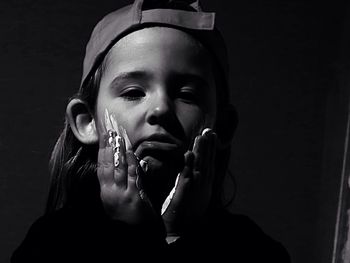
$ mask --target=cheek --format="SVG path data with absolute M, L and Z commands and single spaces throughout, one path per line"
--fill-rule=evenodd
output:
M 140 126 L 140 120 L 142 117 L 142 111 L 140 111 L 138 107 L 127 107 L 118 101 L 114 101 L 104 104 L 100 104 L 98 111 L 98 121 L 100 125 L 98 125 L 98 129 L 100 135 L 106 132 L 105 123 L 105 110 L 107 109 L 110 115 L 113 115 L 119 127 L 121 126 L 125 129 L 130 140 L 133 144 L 136 134 L 136 131 L 141 130 L 139 126 Z
M 141 130 L 138 124 L 140 119 L 139 116 L 132 111 L 117 111 L 115 114 L 119 126 L 121 126 L 125 129 L 130 140 L 133 145 L 134 143 L 134 142 L 137 136 L 138 136 L 137 131 Z
M 193 140 L 206 126 L 207 128 L 207 121 L 208 117 L 206 113 L 205 113 L 200 109 L 201 108 L 188 106 L 189 107 L 181 107 L 181 108 L 177 110 L 177 116 L 188 139 Z

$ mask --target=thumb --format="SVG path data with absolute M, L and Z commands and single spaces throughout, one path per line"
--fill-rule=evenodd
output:
M 192 152 L 188 151 L 185 155 L 185 165 L 183 171 L 177 175 L 176 181 L 174 186 L 165 200 L 162 206 L 161 212 L 162 216 L 168 209 L 171 210 L 178 209 L 181 204 L 183 199 L 184 199 L 185 192 L 187 192 L 191 182 L 192 174 L 194 159 L 194 155 Z

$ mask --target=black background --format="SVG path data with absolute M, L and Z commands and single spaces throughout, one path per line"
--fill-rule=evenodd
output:
M 216 11 L 218 25 L 227 41 L 230 55 L 232 98 L 239 112 L 240 123 L 234 140 L 231 170 L 237 179 L 238 191 L 232 211 L 249 215 L 269 234 L 284 244 L 291 254 L 293 262 L 330 262 L 333 240 L 341 162 L 344 115 L 344 91 L 347 87 L 346 67 L 347 41 L 347 5 L 340 3 L 326 4 L 310 1 L 262 1 L 258 2 L 240 1 L 208 1 L 202 1 L 205 10 Z M 112 0 L 97 1 L 3 0 L 0 5 L 0 167 L 0 262 L 8 262 L 10 254 L 23 238 L 30 225 L 43 211 L 48 184 L 47 166 L 50 152 L 63 125 L 65 107 L 68 99 L 79 86 L 82 62 L 86 43 L 93 27 L 103 15 L 129 2 Z

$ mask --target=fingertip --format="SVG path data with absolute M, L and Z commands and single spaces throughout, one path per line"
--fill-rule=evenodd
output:
M 118 135 L 117 138 L 118 144 L 119 142 L 120 151 L 124 154 L 126 153 L 125 142 L 124 138 Z
M 217 134 L 213 131 L 211 130 L 210 132 L 205 135 L 205 136 L 208 140 L 209 147 L 213 149 L 214 148 L 215 150 L 217 139 Z
M 135 155 L 134 154 L 132 150 L 126 150 L 126 154 L 125 152 L 127 160 L 127 161 L 129 165 L 131 164 L 135 164 L 135 165 L 137 164 L 137 160 Z
M 126 165 L 127 161 L 126 151 L 125 147 L 125 143 L 122 137 L 118 136 L 117 139 L 119 144 L 118 149 L 119 147 L 119 155 L 121 159 L 123 165 Z
M 211 128 L 206 128 L 202 131 L 201 135 L 203 136 L 209 134 L 213 132 Z
M 197 135 L 194 140 L 193 147 L 192 146 L 192 151 L 197 151 L 198 147 L 198 142 L 201 136 L 202 135 Z
M 184 158 L 185 160 L 185 165 L 188 165 L 193 163 L 195 156 L 193 152 L 191 151 L 187 151 L 185 154 Z
M 125 140 L 126 150 L 132 150 L 132 145 L 129 138 L 125 128 L 124 127 L 120 125 L 121 134 L 124 140 Z
M 184 156 L 184 166 L 183 170 L 181 174 L 182 177 L 186 178 L 190 178 L 191 176 L 192 170 L 194 166 L 194 164 L 195 156 L 193 152 L 189 151 L 187 151 Z

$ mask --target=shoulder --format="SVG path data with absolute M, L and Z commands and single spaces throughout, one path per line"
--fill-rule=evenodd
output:
M 114 257 L 115 253 L 105 253 L 105 251 L 113 251 L 117 248 L 126 253 L 131 252 L 135 249 L 146 251 L 151 248 L 158 249 L 162 249 L 166 242 L 154 230 L 150 236 L 148 227 L 136 228 L 119 221 L 113 221 L 108 219 L 105 215 L 95 211 L 84 210 L 84 211 L 73 209 L 65 208 L 43 216 L 36 220 L 32 225 L 23 241 L 13 254 L 11 260 L 12 263 L 32 262 L 95 262 L 110 262 Z M 147 242 L 144 241 L 145 237 L 147 237 Z M 134 258 L 138 258 L 137 254 Z
M 217 240 L 226 240 L 222 246 L 231 251 L 235 251 L 240 257 L 251 258 L 255 260 L 266 260 L 269 262 L 290 262 L 290 257 L 285 247 L 281 243 L 274 239 L 266 233 L 263 230 L 259 225 L 246 215 L 231 213 L 225 210 L 221 210 L 215 212 L 212 216 L 211 221 L 213 234 Z
M 272 239 L 264 232 L 260 226 L 249 217 L 245 215 L 241 214 L 235 214 L 230 212 L 226 210 L 216 210 L 211 216 L 210 222 L 212 223 L 217 230 L 223 231 L 227 234 L 235 233 L 235 235 L 240 237 L 249 239 L 251 237 Z
M 55 256 L 55 252 L 59 245 L 57 244 L 68 244 L 66 239 L 67 235 L 73 227 L 74 223 L 69 220 L 75 217 L 68 211 L 64 208 L 63 210 L 59 210 L 52 213 L 43 215 L 36 220 L 31 226 L 22 242 L 12 255 L 11 260 L 12 263 L 23 262 L 27 262 L 31 260 L 38 261 L 36 262 L 52 261 L 51 257 Z
M 181 237 L 170 246 L 176 259 L 181 260 L 181 258 L 192 259 L 196 261 L 206 261 L 225 262 L 227 261 L 240 263 L 247 262 L 291 263 L 290 258 L 288 253 L 281 243 L 273 239 L 262 230 L 255 222 L 245 215 L 232 214 L 225 210 L 216 210 L 211 212 L 207 220 L 199 222 L 185 235 Z

